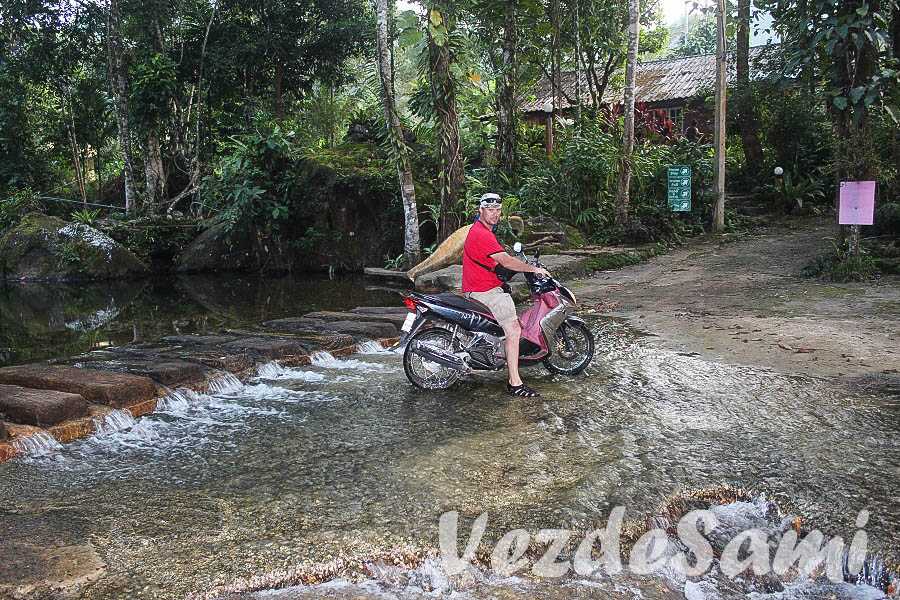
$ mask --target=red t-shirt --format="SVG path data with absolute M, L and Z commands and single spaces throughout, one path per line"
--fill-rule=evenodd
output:
M 489 271 L 473 261 L 477 261 L 492 270 L 497 263 L 489 255 L 505 251 L 492 232 L 488 227 L 479 220 L 473 224 L 468 233 L 464 244 L 463 261 L 462 292 L 484 292 L 503 284 L 493 271 Z

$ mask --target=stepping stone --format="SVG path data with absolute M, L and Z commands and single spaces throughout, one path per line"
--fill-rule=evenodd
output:
M 180 336 L 171 336 L 163 337 L 162 341 L 173 344 L 198 345 L 218 345 L 233 341 L 237 338 L 232 336 L 198 335 L 182 335 Z
M 405 306 L 399 305 L 398 306 L 380 307 L 356 307 L 347 312 L 368 315 L 400 315 L 405 318 L 405 316 L 409 311 Z
M 305 346 L 297 340 L 289 339 L 268 338 L 258 337 L 252 338 L 239 339 L 222 345 L 225 349 L 245 351 L 254 353 L 269 358 L 275 359 L 290 355 L 305 354 L 307 353 Z
M 397 328 L 389 322 L 359 321 L 338 320 L 334 321 L 327 321 L 305 317 L 279 319 L 262 323 L 266 327 L 281 332 L 288 332 L 300 334 L 318 334 L 329 333 L 348 334 L 352 336 L 368 337 L 374 339 L 384 337 L 393 337 L 397 335 Z
M 400 271 L 374 267 L 364 267 L 364 273 L 366 276 L 392 280 L 395 281 L 401 281 L 409 285 L 413 284 L 405 271 Z
M 367 337 L 373 339 L 393 337 L 397 335 L 398 328 L 392 324 L 387 322 L 375 322 L 367 321 L 363 322 L 338 320 L 324 323 L 318 327 L 324 331 L 330 331 L 358 336 Z
M 34 389 L 13 385 L 0 385 L 0 413 L 4 414 L 7 419 L 15 423 L 43 427 L 54 425 L 66 420 L 85 416 L 88 411 L 88 406 L 83 397 L 77 394 L 41 389 Z M 0 422 L 0 439 L 5 439 L 6 429 Z
M 360 314 L 352 312 L 343 312 L 321 311 L 309 313 L 303 316 L 306 318 L 315 319 L 328 322 L 341 321 L 374 322 L 389 323 L 398 328 L 402 326 L 408 311 L 404 306 L 402 312 L 383 314 Z
M 180 360 L 167 360 L 157 361 L 153 360 L 139 361 L 129 361 L 123 362 L 100 362 L 82 363 L 82 367 L 90 369 L 110 370 L 118 372 L 123 372 L 150 378 L 163 385 L 169 386 L 200 381 L 204 378 L 207 369 L 204 365 Z
M 114 372 L 35 363 L 24 365 L 0 368 L 0 384 L 8 384 L 37 389 L 61 391 L 80 395 L 89 403 L 106 405 L 117 408 L 127 407 L 156 397 L 156 385 L 150 378 Z

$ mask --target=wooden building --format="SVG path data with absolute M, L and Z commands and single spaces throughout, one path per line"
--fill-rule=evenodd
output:
M 701 131 L 711 134 L 712 110 L 703 100 L 714 93 L 716 58 L 713 53 L 688 57 L 663 59 L 637 63 L 635 101 L 639 111 L 652 112 L 655 119 L 666 119 L 672 123 L 674 136 L 680 135 L 695 119 Z M 558 121 L 571 119 L 574 114 L 574 102 L 579 88 L 582 106 L 591 106 L 592 99 L 586 72 L 580 72 L 580 85 L 576 85 L 576 72 L 570 71 L 561 73 L 560 82 L 562 92 L 559 106 L 553 107 L 550 81 L 545 77 L 538 81 L 532 94 L 524 99 L 520 104 L 525 120 L 532 123 L 548 125 L 552 117 Z M 764 65 L 772 58 L 777 46 L 756 46 L 750 49 L 751 78 L 758 79 L 764 70 Z M 610 83 L 602 94 L 601 107 L 609 111 L 621 110 L 623 91 L 621 84 Z M 735 79 L 733 53 L 729 58 L 728 82 L 732 83 Z M 609 79 L 619 83 L 624 77 L 620 75 Z

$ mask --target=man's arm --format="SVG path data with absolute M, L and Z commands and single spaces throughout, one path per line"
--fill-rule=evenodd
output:
M 495 261 L 502 266 L 513 271 L 520 272 L 534 273 L 546 277 L 550 276 L 549 271 L 542 267 L 536 267 L 512 256 L 505 252 L 499 252 L 488 255 Z

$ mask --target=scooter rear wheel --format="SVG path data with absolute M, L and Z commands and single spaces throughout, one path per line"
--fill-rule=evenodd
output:
M 434 327 L 418 331 L 408 342 L 404 354 L 404 368 L 406 376 L 413 385 L 422 389 L 434 390 L 447 389 L 457 382 L 461 373 L 455 369 L 430 361 L 410 349 L 416 344 L 425 344 L 437 350 L 448 352 L 453 352 L 453 336 L 451 332 L 441 327 Z
M 566 321 L 559 327 L 554 338 L 551 343 L 551 354 L 543 360 L 544 366 L 553 373 L 567 375 L 576 375 L 582 372 L 590 363 L 594 355 L 595 347 L 593 335 L 588 327 L 583 323 L 576 321 Z

